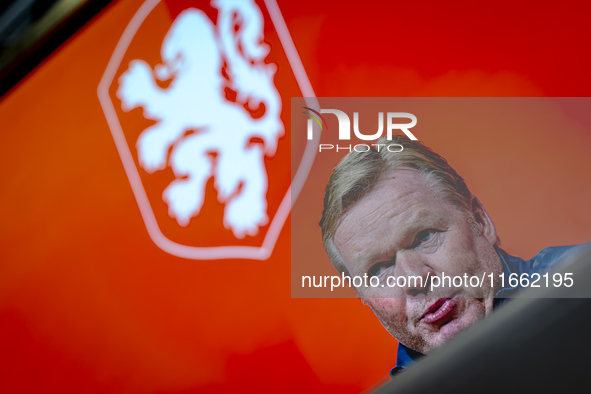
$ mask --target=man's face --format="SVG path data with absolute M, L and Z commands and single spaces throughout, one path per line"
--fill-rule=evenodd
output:
M 479 208 L 476 215 L 482 231 L 474 232 L 465 216 L 452 204 L 438 196 L 422 174 L 413 169 L 400 168 L 392 171 L 385 177 L 345 215 L 334 236 L 334 242 L 351 276 L 377 276 L 380 284 L 375 287 L 361 287 L 356 290 L 388 331 L 403 344 L 418 351 L 425 353 L 437 347 L 492 311 L 495 288 L 491 284 L 490 273 L 496 279 L 502 270 L 502 264 L 493 246 L 496 241 L 496 234 L 494 226 L 484 211 Z M 448 286 L 431 289 L 417 286 L 411 281 L 404 288 L 387 286 L 388 276 L 420 276 L 424 278 L 443 275 L 448 276 L 485 276 L 483 285 L 474 287 L 463 283 L 461 287 Z

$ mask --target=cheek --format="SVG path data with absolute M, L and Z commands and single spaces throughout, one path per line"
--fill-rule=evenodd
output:
M 406 302 L 406 298 L 373 298 L 367 300 L 367 303 L 378 318 L 383 324 L 389 326 L 394 325 L 399 326 L 403 326 L 407 319 L 405 311 Z
M 485 304 L 483 300 L 479 299 L 464 299 L 464 306 L 460 316 L 459 317 L 462 322 L 467 328 L 471 325 L 484 318 L 486 314 L 487 309 Z
M 473 271 L 478 268 L 476 262 L 480 260 L 477 243 L 472 234 L 467 234 L 464 232 L 458 232 L 445 243 L 442 249 L 443 255 L 439 256 L 441 259 L 446 261 L 447 268 L 453 272 L 471 273 Z

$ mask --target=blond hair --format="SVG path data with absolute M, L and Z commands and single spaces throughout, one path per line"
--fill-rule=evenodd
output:
M 325 193 L 323 214 L 320 223 L 324 246 L 327 253 L 334 267 L 339 271 L 349 274 L 334 244 L 333 240 L 336 230 L 347 212 L 379 183 L 383 175 L 401 167 L 415 169 L 424 175 L 428 182 L 440 196 L 458 208 L 465 216 L 471 227 L 475 232 L 479 232 L 480 228 L 475 219 L 473 210 L 476 204 L 481 204 L 469 190 L 462 177 L 449 165 L 445 159 L 419 141 L 414 141 L 402 136 L 393 136 L 392 140 L 381 139 L 370 150 L 362 152 L 352 151 L 336 166 L 328 182 Z M 389 149 L 393 144 L 395 149 Z

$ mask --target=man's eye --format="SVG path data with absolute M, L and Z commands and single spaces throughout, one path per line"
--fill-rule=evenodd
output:
M 423 243 L 429 241 L 438 231 L 439 230 L 431 229 L 425 229 L 427 230 L 420 231 L 417 236 L 417 246 L 421 243 Z
M 368 274 L 369 277 L 376 276 L 378 276 L 383 273 L 384 270 L 394 264 L 395 263 L 389 262 L 382 262 L 384 263 L 379 263 L 374 265 L 369 269 Z

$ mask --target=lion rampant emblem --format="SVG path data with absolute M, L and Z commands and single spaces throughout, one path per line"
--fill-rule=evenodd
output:
M 171 167 L 176 178 L 165 188 L 162 196 L 168 207 L 169 215 L 182 226 L 187 226 L 192 218 L 199 214 L 205 199 L 205 187 L 208 180 L 213 177 L 218 201 L 224 204 L 223 224 L 238 238 L 255 235 L 268 221 L 266 196 L 269 183 L 263 158 L 275 156 L 278 140 L 285 131 L 280 117 L 281 100 L 273 81 L 277 66 L 264 63 L 270 47 L 263 43 L 263 15 L 252 0 L 214 0 L 211 5 L 219 10 L 217 27 L 200 9 L 187 9 L 177 17 L 165 37 L 161 49 L 162 62 L 153 69 L 143 60 L 133 60 L 119 79 L 117 95 L 125 112 L 141 107 L 145 118 L 157 122 L 140 133 L 136 146 L 140 166 L 149 174 Z M 226 87 L 236 92 L 236 102 L 228 101 L 224 93 Z M 254 118 L 247 109 L 260 110 L 262 105 L 264 115 Z M 166 88 L 161 88 L 156 81 L 170 81 Z

